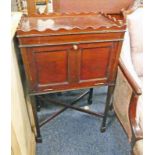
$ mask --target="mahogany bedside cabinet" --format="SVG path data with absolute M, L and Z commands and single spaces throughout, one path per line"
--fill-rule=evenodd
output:
M 46 6 L 45 13 L 39 14 L 36 10 L 36 4 L 31 0 L 27 0 L 28 12 L 28 16 L 23 16 L 17 30 L 17 36 L 27 79 L 29 95 L 34 95 L 39 96 L 42 100 L 45 93 L 49 93 L 90 88 L 92 93 L 92 88 L 105 85 L 109 87 L 108 91 L 105 111 L 103 115 L 74 106 L 73 107 L 74 102 L 71 104 L 67 104 L 55 101 L 51 98 L 47 100 L 55 104 L 59 104 L 65 106 L 60 112 L 60 113 L 67 108 L 69 108 L 102 117 L 103 121 L 101 127 L 101 131 L 105 131 L 107 114 L 109 109 L 111 97 L 113 93 L 118 64 L 118 60 L 120 53 L 126 27 L 126 24 L 123 16 L 120 11 L 123 9 L 127 9 L 133 2 L 133 0 L 58 0 L 52 0 L 52 13 L 48 11 L 48 3 Z M 41 141 L 41 137 L 36 113 L 35 111 L 37 132 L 38 134 L 36 138 Z

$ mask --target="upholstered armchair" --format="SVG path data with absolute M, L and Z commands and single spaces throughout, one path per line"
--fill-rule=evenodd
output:
M 143 102 L 142 91 L 143 69 L 143 59 L 142 32 L 142 8 L 137 8 L 139 9 L 134 8 L 133 10 L 129 10 L 125 12 L 124 13 L 125 16 L 127 21 L 127 27 L 128 27 L 127 31 L 125 35 L 125 40 L 123 44 L 119 65 L 117 77 L 115 90 L 114 91 L 114 95 L 113 106 L 117 117 L 124 129 L 127 134 L 129 141 L 132 145 L 133 149 L 133 154 L 138 155 L 142 155 L 143 153 L 143 117 L 142 106 Z

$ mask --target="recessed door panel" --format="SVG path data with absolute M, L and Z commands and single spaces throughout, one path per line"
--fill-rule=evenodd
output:
M 67 80 L 67 52 L 65 51 L 53 52 L 55 51 L 49 52 L 50 51 L 46 52 L 45 51 L 43 52 L 35 52 L 34 56 L 35 58 L 35 62 L 37 70 L 38 79 L 38 83 L 41 85 L 47 84 L 58 83 L 66 82 Z
M 108 78 L 108 70 L 110 66 L 109 65 L 112 52 L 112 43 L 98 43 L 100 44 L 90 45 L 86 45 L 81 47 L 81 61 L 80 74 L 80 78 L 81 82 L 84 81 L 99 80 L 97 79 L 103 80 Z

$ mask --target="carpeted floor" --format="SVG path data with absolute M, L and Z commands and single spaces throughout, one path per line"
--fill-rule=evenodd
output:
M 128 142 L 127 137 L 118 121 L 114 115 L 109 115 L 107 129 L 105 133 L 100 133 L 100 127 L 102 119 L 94 116 L 75 111 L 69 109 L 47 124 L 41 128 L 41 132 L 43 139 L 43 143 L 37 145 L 37 155 L 129 155 L 131 148 Z M 107 87 L 98 88 L 94 89 L 93 102 L 89 109 L 99 112 L 103 112 L 106 97 L 106 93 Z M 42 108 L 38 115 L 40 120 L 48 116 L 51 112 L 61 108 L 61 107 L 57 106 L 53 106 L 48 103 L 45 103 Z M 70 101 L 82 92 L 84 91 L 83 90 L 75 91 L 62 93 L 62 97 L 56 94 L 49 95 L 53 98 L 58 98 L 61 100 Z M 87 96 L 76 105 L 84 106 L 87 102 Z

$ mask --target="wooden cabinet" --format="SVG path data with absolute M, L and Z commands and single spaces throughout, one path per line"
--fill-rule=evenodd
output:
M 126 27 L 126 23 L 121 11 L 127 9 L 133 2 L 133 0 L 123 1 L 125 0 L 109 0 L 105 1 L 101 0 L 85 0 L 81 1 L 77 0 L 65 0 L 53 1 L 53 13 L 49 13 L 37 14 L 35 8 L 35 4 L 33 0 L 28 0 L 28 12 L 29 16 L 23 16 L 17 30 L 17 37 L 18 39 L 28 84 L 29 92 L 30 95 L 41 95 L 47 93 L 74 90 L 86 88 L 91 88 L 105 85 L 109 86 L 108 91 L 104 116 L 96 113 L 66 104 L 55 102 L 57 104 L 65 106 L 65 109 L 69 108 L 98 116 L 103 118 L 101 129 L 102 132 L 105 131 L 106 119 L 109 108 L 112 95 L 114 89 L 119 57 Z M 90 91 L 89 100 L 92 98 L 92 88 Z M 38 133 L 38 140 L 40 140 L 40 133 L 37 129 Z M 40 125 L 36 125 L 36 126 L 38 130 Z M 64 109 L 60 110 L 64 112 Z M 38 122 L 36 118 L 36 124 Z
M 69 15 L 59 16 L 56 15 L 51 18 L 43 17 L 38 18 L 34 17 L 29 17 L 23 18 L 23 21 L 18 31 L 17 32 L 17 36 L 19 39 L 20 46 L 28 81 L 29 83 L 30 93 L 38 93 L 52 91 L 59 91 L 77 89 L 81 88 L 96 87 L 94 86 L 113 84 L 115 79 L 116 72 L 119 54 L 125 30 L 125 25 L 120 25 L 116 19 L 111 21 L 111 18 L 115 18 L 99 14 L 92 13 L 88 14 L 77 14 L 73 16 L 73 17 Z M 80 24 L 80 20 L 83 20 L 84 23 Z M 40 21 L 43 25 L 37 25 Z M 90 22 L 90 26 L 86 24 Z M 40 28 L 42 30 L 37 30 Z M 42 26 L 45 24 L 45 27 Z
M 23 59 L 29 83 L 30 89 L 30 93 L 36 93 L 52 91 L 59 91 L 76 89 L 81 88 L 85 88 L 108 84 L 114 82 L 119 54 L 120 50 L 119 49 L 123 39 L 124 31 L 109 33 L 110 34 L 104 33 L 96 34 L 91 33 L 81 34 L 68 35 L 51 36 L 49 33 L 45 36 L 35 34 L 36 37 L 30 35 L 26 36 L 22 36 L 18 35 L 21 44 L 20 45 Z M 110 38 L 107 41 L 105 37 Z M 71 37 L 73 41 L 69 41 Z M 47 45 L 46 40 L 49 40 Z M 90 37 L 92 35 L 93 39 Z M 64 42 L 61 41 L 64 39 Z M 98 38 L 98 40 L 95 39 Z

